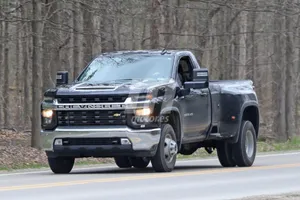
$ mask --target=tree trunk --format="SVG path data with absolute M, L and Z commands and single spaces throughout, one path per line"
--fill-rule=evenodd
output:
M 273 131 L 276 135 L 276 138 L 284 142 L 287 138 L 286 129 L 286 111 L 285 106 L 286 108 L 285 99 L 285 81 L 286 75 L 284 59 L 284 55 L 283 51 L 285 42 L 283 41 L 281 32 L 282 32 L 284 20 L 280 14 L 274 14 L 274 29 L 277 32 L 273 34 L 274 54 L 274 63 L 272 67 L 273 81 L 273 97 L 274 103 L 273 107 L 275 108 L 274 113 Z M 278 3 L 281 3 L 281 0 L 278 0 Z
M 3 42 L 4 38 L 3 35 L 4 29 L 3 24 L 4 23 L 0 22 L 0 83 L 3 83 L 4 82 L 3 78 L 4 70 L 3 55 L 4 47 Z M 3 88 L 2 84 L 0 84 L 0 129 L 3 128 L 4 124 L 3 116 Z M 0 6 L 0 11 L 1 13 L 3 9 L 1 5 Z
M 256 77 L 256 73 L 255 56 L 255 20 L 256 22 L 255 12 L 249 12 L 247 15 L 247 28 L 246 33 L 247 31 L 246 38 L 246 56 L 246 70 L 247 70 L 246 74 L 246 78 L 249 79 L 253 80 L 255 86 L 256 80 L 255 82 Z
M 18 117 L 23 116 L 23 114 L 21 109 L 22 101 L 23 103 L 22 92 L 21 81 L 22 69 L 20 60 L 22 59 L 21 55 L 20 36 L 21 36 L 20 31 L 17 31 L 16 36 L 16 74 L 15 73 L 16 79 L 16 90 L 17 102 L 16 100 L 17 106 L 17 113 L 19 113 Z M 20 119 L 18 126 L 18 129 L 23 127 L 23 119 L 24 118 Z M 17 25 L 17 29 L 20 30 L 22 24 L 19 22 Z M 17 14 L 19 15 L 19 13 Z M 19 17 L 21 16 L 17 16 Z
M 151 15 L 151 24 L 150 35 L 151 49 L 155 49 L 159 48 L 159 18 L 159 1 L 157 0 L 152 0 Z
M 41 89 L 42 83 L 42 54 L 42 37 L 41 35 L 43 31 L 42 17 L 42 2 L 39 0 L 32 0 L 33 13 L 32 30 L 33 53 L 32 60 L 32 76 L 33 78 L 32 85 L 32 133 L 31 146 L 36 148 L 40 148 L 40 140 L 39 142 L 40 134 L 41 121 L 40 118 L 40 103 L 42 95 Z
M 172 31 L 172 25 L 171 8 L 171 4 L 170 0 L 166 0 L 166 1 L 163 12 L 164 20 L 164 32 L 169 33 L 173 32 Z M 164 34 L 165 47 L 168 48 L 166 49 L 171 48 L 172 44 L 172 36 L 171 34 L 167 34 L 165 36 Z
M 93 39 L 92 35 L 93 27 L 93 14 L 91 8 L 92 10 L 92 5 L 82 4 L 83 22 L 84 41 L 83 45 L 84 49 L 83 50 L 84 52 L 83 57 L 84 65 L 88 64 L 91 60 L 93 56 L 93 51 L 92 53 L 93 47 Z
M 23 74 L 22 79 L 21 79 L 23 83 L 23 92 L 24 96 L 23 98 L 23 102 L 21 105 L 23 110 L 22 111 L 23 115 L 21 116 L 23 120 L 24 124 L 24 129 L 29 128 L 27 124 L 31 123 L 30 122 L 30 103 L 30 97 L 29 70 L 29 66 L 28 59 L 30 54 L 29 51 L 29 44 L 31 40 L 29 39 L 31 38 L 26 35 L 32 30 L 30 30 L 29 23 L 25 22 L 22 23 L 23 29 L 21 33 L 23 39 L 24 37 L 24 41 L 21 43 L 22 47 L 22 52 L 23 64 L 22 62 Z M 25 19 L 26 18 L 28 17 L 27 12 L 27 7 L 22 7 L 20 11 L 21 13 L 21 18 Z M 22 1 L 23 5 L 26 0 Z
M 135 26 L 135 18 L 136 17 L 132 16 L 131 23 L 131 38 L 132 42 L 131 40 L 132 45 L 131 50 L 134 50 L 136 48 L 135 33 L 136 35 Z
M 5 40 L 4 45 L 4 56 L 3 60 L 4 72 L 4 84 L 3 95 L 4 101 L 3 105 L 4 109 L 4 124 L 5 128 L 9 128 L 10 124 L 9 119 L 10 119 L 9 114 L 10 116 L 9 107 L 9 71 L 10 67 L 9 60 L 9 30 L 8 21 L 5 21 L 4 24 L 4 36 Z
M 101 20 L 100 25 L 101 35 L 100 33 L 101 41 L 101 50 L 104 54 L 104 52 L 107 52 L 112 49 L 109 46 L 109 42 L 107 29 L 109 25 L 107 18 L 107 9 L 101 9 Z M 104 1 L 104 6 L 107 7 L 108 7 L 108 5 L 107 0 Z
M 57 9 L 59 9 L 58 1 L 54 0 L 49 0 L 45 7 L 46 12 L 47 11 L 49 10 L 48 16 L 50 16 L 46 22 L 44 22 L 44 29 L 43 37 L 45 38 L 43 41 L 43 91 L 45 91 L 55 85 L 55 76 L 57 69 L 58 66 L 60 66 L 60 62 L 58 46 L 60 45 L 59 42 L 60 40 L 59 35 L 56 30 L 59 28 L 59 17 L 57 11 Z
M 79 74 L 81 70 L 81 68 L 83 64 L 82 59 L 83 59 L 82 40 L 82 32 L 83 22 L 81 9 L 78 7 L 80 7 L 80 3 L 74 2 L 73 7 L 74 12 L 73 13 L 74 34 L 74 51 L 73 49 L 74 58 L 73 56 L 74 68 L 73 79 L 75 80 Z
M 294 50 L 293 33 L 293 26 L 290 15 L 286 15 L 285 18 L 286 24 L 285 22 L 286 36 L 286 67 L 286 83 L 285 81 L 286 87 L 286 95 L 280 95 L 286 97 L 285 103 L 286 115 L 286 128 L 288 138 L 292 138 L 296 135 L 295 124 L 295 99 L 296 101 L 295 94 L 295 88 L 294 84 L 295 80 L 294 76 L 295 72 L 295 64 L 293 60 L 294 58 L 293 53 L 294 55 L 293 48 Z M 289 0 L 288 4 L 289 6 L 292 2 L 293 1 Z

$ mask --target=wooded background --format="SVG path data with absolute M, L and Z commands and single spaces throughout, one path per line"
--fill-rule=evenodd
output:
M 193 51 L 202 65 L 209 68 L 211 79 L 249 79 L 253 80 L 260 104 L 261 118 L 261 133 L 263 138 L 281 140 L 283 141 L 300 134 L 298 122 L 300 101 L 299 82 L 300 63 L 299 59 L 300 53 L 300 0 L 0 0 L 0 129 L 13 129 L 17 131 L 33 131 L 33 146 L 38 146 L 37 142 L 40 124 L 40 103 L 43 93 L 46 89 L 54 86 L 56 70 L 68 70 L 73 80 L 91 59 L 102 52 L 118 50 L 153 49 L 184 49 Z

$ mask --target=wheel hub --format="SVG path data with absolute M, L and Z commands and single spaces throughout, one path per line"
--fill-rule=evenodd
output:
M 164 148 L 164 150 L 165 158 L 167 162 L 171 162 L 175 154 L 176 155 L 178 151 L 178 150 L 176 141 L 173 140 L 170 135 L 167 135 L 165 139 Z
M 246 137 L 245 144 L 246 153 L 249 158 L 253 156 L 254 152 L 254 141 L 253 136 L 251 131 L 247 131 L 246 133 Z

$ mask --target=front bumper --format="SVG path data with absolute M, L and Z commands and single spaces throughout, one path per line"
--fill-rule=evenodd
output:
M 41 143 L 43 148 L 47 153 L 48 156 L 52 157 L 61 156 L 84 157 L 110 157 L 123 155 L 126 156 L 151 156 L 155 154 L 158 143 L 159 143 L 161 130 L 160 128 L 139 130 L 134 130 L 127 127 L 122 126 L 120 127 L 103 127 L 99 128 L 91 127 L 58 127 L 53 131 L 41 131 Z M 128 138 L 132 144 L 128 145 L 86 145 L 74 146 L 54 145 L 55 139 L 62 139 L 65 138 Z

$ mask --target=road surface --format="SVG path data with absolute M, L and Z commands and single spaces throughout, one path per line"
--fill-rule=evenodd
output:
M 210 159 L 178 161 L 175 170 L 170 173 L 154 173 L 150 167 L 143 170 L 130 169 L 130 170 L 119 169 L 113 165 L 104 165 L 95 167 L 74 169 L 71 174 L 65 175 L 55 175 L 48 171 L 40 171 L 22 172 L 7 174 L 0 174 L 0 199 L 7 200 L 100 200 L 135 200 L 151 200 L 170 199 L 174 200 L 181 199 L 209 200 L 228 199 L 238 199 L 249 196 L 295 192 L 300 192 L 300 152 L 293 152 L 292 153 L 261 155 L 258 156 L 253 167 L 247 168 L 222 168 L 217 159 Z

